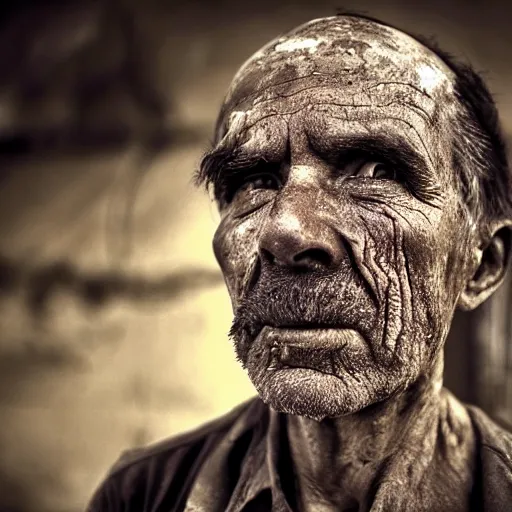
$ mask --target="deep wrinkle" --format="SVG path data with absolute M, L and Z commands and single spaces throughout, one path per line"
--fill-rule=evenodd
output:
M 387 115 L 387 120 L 395 122 L 394 131 L 397 123 L 404 123 L 404 127 L 410 129 L 419 142 L 413 141 L 406 129 L 399 140 L 391 136 L 378 125 L 374 128 L 368 118 L 363 124 L 360 120 L 361 134 L 355 135 L 354 130 L 340 129 L 344 124 L 339 121 L 348 120 L 337 117 L 333 111 L 323 112 L 315 102 L 307 105 L 307 113 L 304 117 L 304 128 L 312 149 L 320 156 L 334 164 L 338 151 L 341 159 L 345 153 L 360 151 L 370 156 L 375 155 L 392 163 L 400 170 L 412 193 L 417 194 L 419 198 L 436 203 L 446 183 L 439 183 L 433 156 L 426 140 L 411 123 L 403 119 Z M 276 142 L 276 137 L 283 137 L 283 132 L 270 133 L 264 144 L 252 144 L 252 148 L 246 146 L 256 136 L 253 128 L 258 126 L 259 120 L 249 126 L 245 123 L 239 125 L 234 133 L 230 133 L 226 141 L 222 140 L 215 148 L 204 156 L 198 174 L 198 179 L 213 185 L 215 197 L 223 204 L 222 189 L 231 172 L 249 170 L 260 162 L 268 162 L 273 167 L 284 158 L 284 150 L 276 151 L 276 146 L 283 149 L 289 141 Z M 407 107 L 406 101 L 401 107 Z M 453 175 L 448 178 L 453 181 Z M 287 114 L 284 119 L 290 118 Z

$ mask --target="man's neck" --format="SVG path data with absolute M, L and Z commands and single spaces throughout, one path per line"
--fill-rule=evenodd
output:
M 382 403 L 367 408 L 359 413 L 319 422 L 298 416 L 288 416 L 288 429 L 291 455 L 296 476 L 301 510 L 326 511 L 330 510 L 363 511 L 395 511 L 452 510 L 456 512 L 467 510 L 472 481 L 474 452 L 474 439 L 470 420 L 465 410 L 449 393 L 442 389 L 442 360 L 432 379 L 414 385 L 405 392 Z

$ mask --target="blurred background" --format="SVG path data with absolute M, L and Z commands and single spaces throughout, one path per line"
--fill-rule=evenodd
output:
M 195 426 L 225 412 L 255 392 L 235 361 L 228 338 L 232 308 L 210 246 L 218 216 L 206 193 L 193 189 L 190 178 L 209 142 L 217 109 L 237 67 L 265 42 L 300 23 L 334 13 L 339 8 L 360 10 L 411 31 L 436 36 L 441 45 L 482 70 L 497 100 L 507 134 L 512 134 L 512 84 L 510 12 L 505 2 L 487 1 L 372 2 L 262 1 L 252 3 L 198 0 L 183 2 L 168 0 L 55 1 L 3 0 L 0 9 L 0 415 L 0 512 L 79 512 L 122 449 L 143 445 Z M 509 280 L 492 300 L 472 314 L 457 314 L 446 350 L 446 385 L 465 401 L 477 404 L 502 422 L 512 420 L 512 352 L 509 347 L 512 325 L 509 315 L 512 287 Z

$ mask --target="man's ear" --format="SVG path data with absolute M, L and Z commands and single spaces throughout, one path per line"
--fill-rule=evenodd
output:
M 468 311 L 473 310 L 491 296 L 494 292 L 501 284 L 506 274 L 510 259 L 512 236 L 512 222 L 503 222 L 497 225 L 494 225 L 491 231 L 492 235 L 486 244 L 478 250 L 476 269 L 473 275 L 466 284 L 466 286 L 459 298 L 458 306 L 463 310 Z

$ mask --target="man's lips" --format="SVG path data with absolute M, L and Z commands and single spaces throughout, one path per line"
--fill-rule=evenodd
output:
M 273 370 L 291 368 L 308 368 L 330 374 L 336 374 L 337 365 L 336 361 L 341 350 L 357 337 L 361 335 L 352 329 L 328 327 L 324 328 L 318 327 L 311 328 L 305 327 L 275 327 L 265 326 L 258 336 L 258 342 L 269 349 L 269 358 L 268 369 Z
M 267 346 L 275 348 L 293 347 L 309 349 L 340 350 L 356 336 L 360 337 L 359 333 L 353 329 L 329 327 L 311 327 L 305 326 L 283 327 L 278 327 L 264 326 L 258 336 L 259 342 Z

